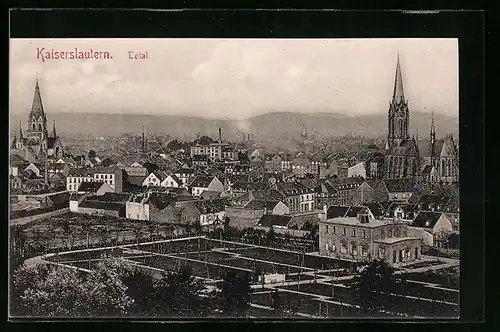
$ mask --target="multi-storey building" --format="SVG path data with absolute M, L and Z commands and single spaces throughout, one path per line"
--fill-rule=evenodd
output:
M 69 192 L 77 192 L 81 183 L 86 182 L 104 182 L 108 184 L 116 193 L 121 193 L 123 188 L 123 179 L 122 170 L 115 168 L 98 168 L 86 169 L 76 168 L 74 169 L 70 169 L 68 175 L 66 179 L 66 187 Z
M 372 219 L 366 214 L 360 214 L 356 217 L 347 217 L 327 219 L 319 221 L 319 244 L 320 254 L 338 259 L 354 261 L 362 261 L 378 259 L 385 260 L 390 266 L 397 266 L 417 260 L 421 259 L 421 239 L 414 237 L 408 236 L 408 227 L 402 223 L 395 223 L 377 219 Z
M 270 193 L 270 197 L 283 201 L 288 207 L 290 213 L 313 211 L 314 207 L 314 198 L 315 194 L 313 189 L 308 188 L 298 182 L 279 182 L 274 185 Z

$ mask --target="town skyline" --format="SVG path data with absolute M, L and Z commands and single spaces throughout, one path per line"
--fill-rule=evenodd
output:
M 392 94 L 397 56 L 400 55 L 405 95 L 408 100 L 410 112 L 434 113 L 458 117 L 458 43 L 456 39 L 371 39 L 351 40 L 339 39 L 317 40 L 226 40 L 192 39 L 135 40 L 23 40 L 12 39 L 11 44 L 11 114 L 22 114 L 30 107 L 32 91 L 37 75 L 43 96 L 51 114 L 64 113 L 182 115 L 211 119 L 243 120 L 269 113 L 291 112 L 300 114 L 329 113 L 357 116 L 386 113 Z M 100 51 L 108 49 L 114 59 L 100 60 L 37 60 L 35 49 L 70 51 L 76 47 L 84 51 L 90 47 Z M 128 59 L 128 48 L 139 50 L 147 48 L 150 59 Z M 333 61 L 335 58 L 342 59 L 342 63 Z

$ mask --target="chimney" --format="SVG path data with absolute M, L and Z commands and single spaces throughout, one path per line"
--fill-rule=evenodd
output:
M 222 160 L 222 132 L 220 126 L 219 129 L 219 160 Z

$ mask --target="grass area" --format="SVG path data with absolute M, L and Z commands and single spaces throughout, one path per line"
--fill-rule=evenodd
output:
M 261 248 L 257 247 L 252 250 L 242 249 L 231 250 L 231 252 L 237 253 L 242 256 L 261 259 L 263 258 L 274 261 L 274 262 L 299 266 L 303 265 L 304 267 L 320 269 L 331 269 L 337 266 L 340 267 L 345 267 L 350 266 L 348 262 L 337 260 L 327 257 L 319 257 L 295 252 L 291 252 L 270 248 Z
M 452 267 L 433 271 L 422 272 L 418 273 L 405 273 L 406 280 L 413 280 L 432 283 L 438 284 L 445 288 L 458 289 L 460 288 L 460 275 L 458 267 Z
M 459 313 L 459 306 L 455 306 L 447 304 L 434 302 L 425 301 L 420 299 L 416 299 L 397 296 L 390 296 L 384 308 L 387 310 L 392 312 L 425 317 L 457 317 Z M 339 287 L 318 283 L 312 283 L 310 284 L 305 284 L 282 287 L 282 288 L 318 295 L 332 297 L 332 287 L 334 287 L 333 294 L 333 300 L 351 304 L 357 304 L 357 298 L 353 289 Z
M 405 270 L 407 268 L 414 269 L 418 268 L 434 266 L 444 264 L 444 262 L 442 261 L 432 260 L 434 261 L 426 261 L 418 262 L 410 264 L 404 266 Z
M 93 216 L 68 212 L 64 214 L 28 223 L 23 225 L 11 226 L 11 237 L 16 237 L 23 240 L 16 243 L 22 243 L 24 256 L 28 257 L 42 253 L 73 249 L 80 249 L 105 246 L 113 244 L 122 244 L 155 239 L 165 239 L 173 237 L 173 229 L 171 225 L 167 224 L 128 220 L 106 216 Z

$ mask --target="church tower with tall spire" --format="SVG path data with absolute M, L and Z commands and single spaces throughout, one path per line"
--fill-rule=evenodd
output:
M 16 149 L 15 153 L 24 159 L 31 162 L 36 162 L 47 161 L 47 158 L 56 159 L 63 157 L 63 147 L 60 139 L 56 131 L 55 121 L 54 120 L 51 136 L 49 136 L 47 125 L 47 117 L 43 105 L 37 76 L 35 83 L 35 90 L 30 112 L 28 118 L 28 126 L 24 135 L 22 129 L 20 122 L 17 136 L 10 149 Z
M 43 139 L 48 137 L 47 126 L 47 119 L 45 114 L 41 97 L 39 85 L 37 76 L 35 86 L 34 96 L 31 109 L 29 116 L 28 123 L 28 127 L 26 133 L 28 138 L 34 138 Z
M 409 115 L 408 102 L 405 98 L 403 84 L 400 62 L 399 54 L 398 54 L 396 67 L 394 88 L 393 92 L 393 96 L 389 106 L 388 117 L 388 134 L 386 147 L 389 149 L 400 144 L 403 141 L 409 139 Z

